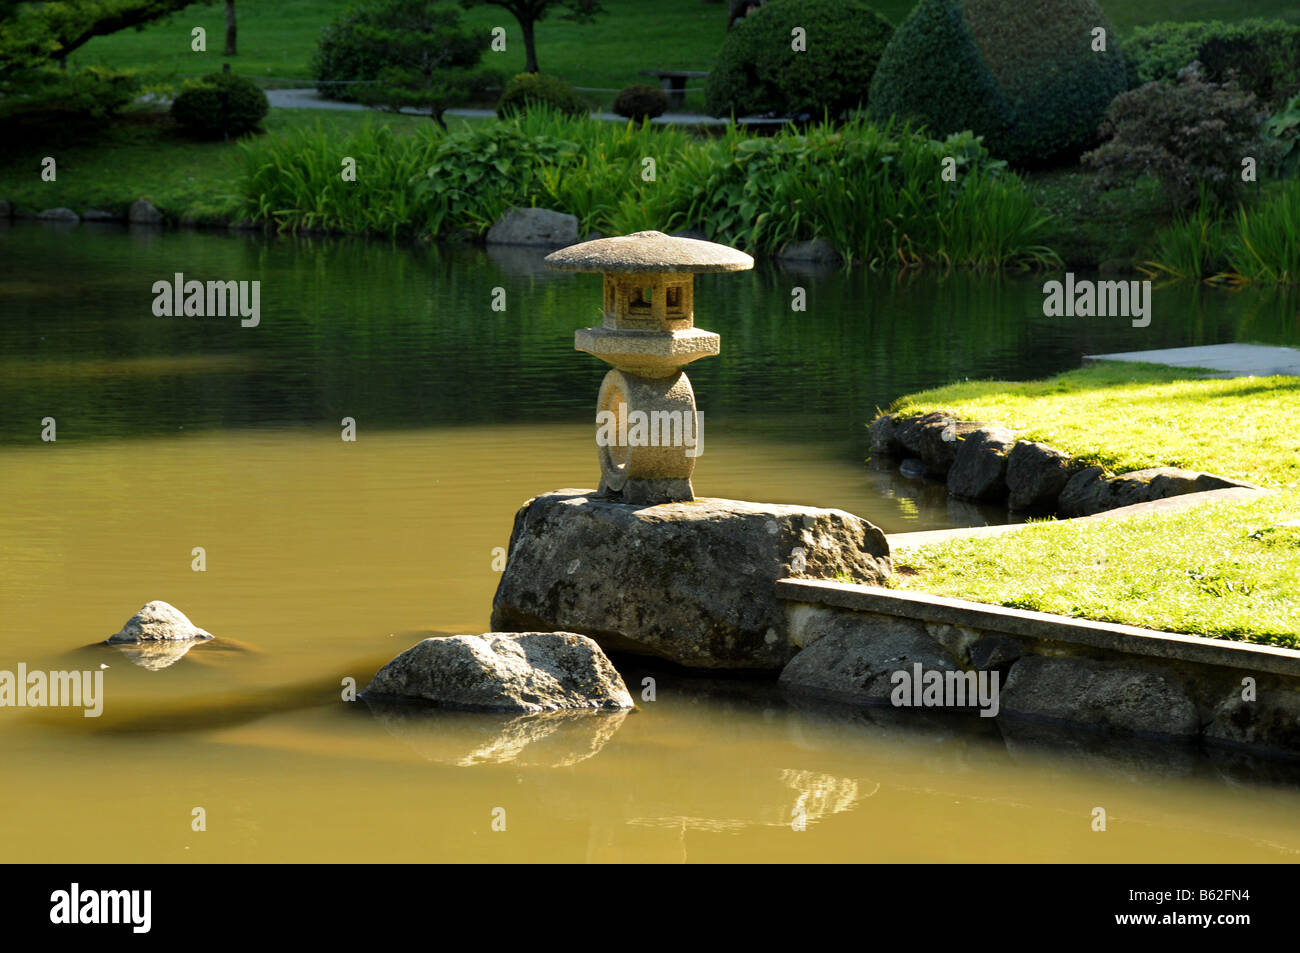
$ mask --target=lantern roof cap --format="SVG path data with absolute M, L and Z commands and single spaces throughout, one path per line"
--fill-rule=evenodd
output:
M 549 254 L 545 259 L 546 266 L 559 271 L 635 274 L 670 273 L 710 273 L 750 270 L 755 262 L 750 255 L 724 245 L 701 240 L 669 236 L 657 231 L 642 231 L 626 235 L 599 239 L 570 246 Z

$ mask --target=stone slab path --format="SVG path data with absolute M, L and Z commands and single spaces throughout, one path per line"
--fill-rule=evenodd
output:
M 1224 344 L 1218 345 L 1149 350 L 1083 356 L 1084 365 L 1100 361 L 1144 362 L 1181 367 L 1201 367 L 1217 372 L 1208 376 L 1227 378 L 1233 377 L 1287 375 L 1300 377 L 1300 350 L 1292 348 L 1246 344 Z

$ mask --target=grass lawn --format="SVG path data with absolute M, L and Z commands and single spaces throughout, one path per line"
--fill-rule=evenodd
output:
M 538 59 L 542 71 L 564 77 L 575 85 L 616 90 L 632 83 L 654 81 L 638 74 L 641 69 L 670 68 L 708 70 L 725 35 L 727 4 L 713 0 L 656 0 L 652 4 L 625 0 L 604 0 L 605 13 L 589 24 L 574 24 L 554 13 L 537 26 Z M 216 3 L 195 5 L 141 31 L 127 30 L 91 41 L 71 58 L 73 63 L 154 69 L 179 75 L 197 75 L 218 70 L 224 59 L 224 5 Z M 267 80 L 267 85 L 293 85 L 279 80 L 308 80 L 310 59 L 321 29 L 349 4 L 351 0 L 238 0 L 239 54 L 231 62 L 234 71 Z M 1165 20 L 1240 19 L 1249 16 L 1276 17 L 1300 22 L 1300 6 L 1292 0 L 1254 0 L 1248 5 L 1235 0 L 1107 0 L 1102 5 L 1118 31 Z M 503 9 L 487 5 L 464 12 L 465 23 L 487 31 L 498 25 L 507 30 L 507 51 L 485 54 L 483 63 L 515 74 L 524 68 L 523 45 L 518 23 Z M 879 0 L 872 6 L 895 26 L 903 21 L 914 6 L 913 0 Z M 198 25 L 207 31 L 207 53 L 192 53 L 190 31 Z M 702 109 L 702 93 L 688 94 L 685 109 Z M 613 93 L 590 94 L 604 106 L 612 100 Z
M 1008 606 L 1202 635 L 1300 647 L 1300 521 L 1300 493 L 1300 378 L 1197 379 L 1185 370 L 1146 365 L 1105 364 L 1034 382 L 964 382 L 906 397 L 891 409 L 908 415 L 943 408 L 962 418 L 1005 424 L 1022 434 L 1118 472 L 1160 465 L 1180 466 L 1250 480 L 1275 489 L 1275 493 L 1247 503 L 1221 503 L 1119 520 L 1043 521 L 1006 536 L 950 541 L 900 553 L 898 587 Z
M 196 5 L 142 31 L 126 31 L 93 40 L 72 57 L 73 63 L 154 69 L 178 75 L 200 75 L 218 70 L 228 58 L 234 71 L 263 81 L 266 86 L 306 85 L 311 76 L 309 64 L 322 28 L 350 5 L 351 0 L 239 0 L 239 55 L 224 58 L 224 5 Z M 655 79 L 638 75 L 639 69 L 708 69 L 725 34 L 726 4 L 696 0 L 658 0 L 650 4 L 621 0 L 605 0 L 606 13 L 587 25 L 567 22 L 554 12 L 537 26 L 538 59 L 542 71 L 564 77 L 575 85 L 616 90 L 633 83 L 658 84 Z M 499 25 L 507 30 L 507 51 L 484 53 L 483 64 L 512 74 L 523 71 L 525 59 L 521 32 L 515 19 L 500 7 L 486 6 L 463 11 L 463 23 L 486 32 Z M 207 31 L 207 53 L 195 53 L 190 50 L 190 30 L 198 25 Z M 703 108 L 703 95 L 698 92 L 688 96 L 686 109 Z M 612 104 L 614 93 L 587 94 L 602 105 Z M 695 80 L 688 85 L 698 88 L 703 81 Z
M 199 220 L 224 218 L 232 206 L 231 191 L 237 180 L 238 152 L 234 143 L 193 141 L 181 135 L 165 113 L 142 109 L 127 112 L 118 121 L 97 127 L 93 135 L 74 128 L 46 129 L 40 134 L 17 136 L 0 147 L 0 195 L 28 213 L 56 207 L 68 207 L 79 213 L 90 207 L 120 213 L 136 198 L 147 198 L 176 219 L 192 214 Z M 331 110 L 272 109 L 263 124 L 268 136 L 276 136 L 318 123 L 338 131 L 339 137 L 368 123 L 386 123 L 400 133 L 430 125 L 431 119 L 397 114 Z M 40 179 L 41 158 L 52 154 L 57 160 L 57 181 L 45 182 Z M 452 128 L 469 120 L 447 117 Z

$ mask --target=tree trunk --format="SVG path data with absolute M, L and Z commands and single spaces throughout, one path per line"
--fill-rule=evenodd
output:
M 225 51 L 224 55 L 229 56 L 237 55 L 237 46 L 236 42 L 237 30 L 235 4 L 234 0 L 225 0 Z
M 525 47 L 526 59 L 525 72 L 534 74 L 539 72 L 535 45 L 534 20 L 519 18 L 522 33 Z

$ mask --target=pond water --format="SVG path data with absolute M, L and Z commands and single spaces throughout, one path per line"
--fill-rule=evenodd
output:
M 572 330 L 595 320 L 601 279 L 544 272 L 531 252 L 82 226 L 73 230 L 18 223 L 0 234 L 0 670 L 98 669 L 104 676 L 104 715 L 85 719 L 78 710 L 0 708 L 0 859 L 8 861 L 417 860 L 1287 860 L 1300 855 L 1299 794 L 1281 773 L 1223 758 L 1146 750 L 1026 729 L 1003 738 L 988 720 L 898 719 L 893 712 L 850 712 L 783 696 L 770 681 L 703 678 L 625 658 L 618 661 L 635 696 L 645 674 L 657 679 L 657 699 L 626 715 L 530 719 L 382 711 L 340 702 L 342 679 L 364 684 L 383 662 L 425 634 L 485 631 L 498 575 L 492 564 L 519 504 L 539 491 L 594 485 L 593 409 L 604 365 L 572 349 Z M 866 422 L 897 395 L 967 376 L 1034 377 L 1077 366 L 1083 353 L 1234 341 L 1300 344 L 1296 294 L 1157 288 L 1148 329 L 1119 318 L 1045 319 L 1040 278 L 782 271 L 765 265 L 753 272 L 697 280 L 697 323 L 722 335 L 722 355 L 691 366 L 706 441 L 695 478 L 697 494 L 844 508 L 895 532 L 1005 519 L 1005 513 L 949 505 L 941 488 L 867 466 Z M 236 649 L 200 645 L 170 667 L 148 671 L 114 648 L 92 648 L 150 598 L 169 601 Z M 155 317 L 152 285 L 179 272 L 192 279 L 260 281 L 260 320 Z M 1106 835 L 1090 830 L 1095 805 L 1111 817 Z M 355 418 L 357 441 L 340 440 L 341 418 Z M 57 442 L 40 440 L 44 417 L 56 419 Z M 790 830 L 795 807 L 807 811 L 807 831 Z M 790 309 L 795 287 L 805 290 L 807 310 Z M 492 830 L 494 809 L 505 809 L 506 831 Z M 208 830 L 190 829 L 201 806 Z M 190 568 L 200 546 L 206 571 Z

